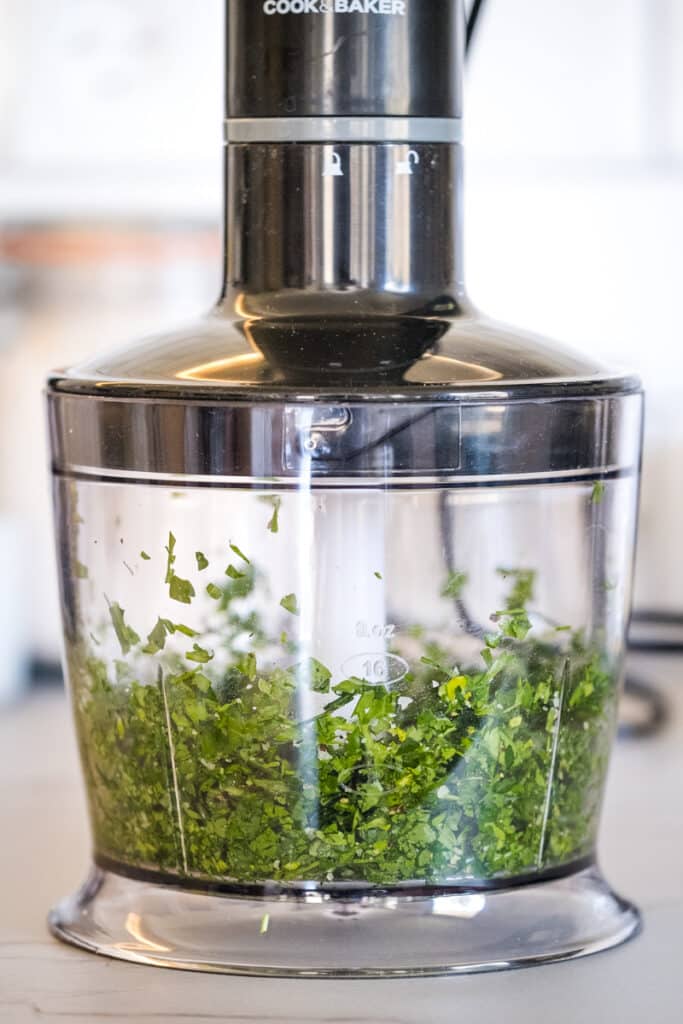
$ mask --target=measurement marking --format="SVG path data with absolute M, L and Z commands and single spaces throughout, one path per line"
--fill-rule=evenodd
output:
M 163 699 L 165 716 L 168 736 L 173 782 L 180 837 L 181 849 L 183 864 L 183 870 L 187 874 L 188 868 L 187 855 L 177 774 L 175 759 L 175 750 L 172 736 L 170 715 L 165 684 L 162 671 L 160 667 L 159 672 L 159 681 Z
M 567 659 L 564 666 L 559 693 L 559 702 L 554 730 L 548 786 L 546 795 L 537 863 L 538 869 L 542 866 L 545 849 L 554 781 L 558 756 L 561 722 L 567 684 L 569 676 L 569 660 Z

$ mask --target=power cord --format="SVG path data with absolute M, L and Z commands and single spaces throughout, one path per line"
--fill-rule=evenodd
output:
M 466 37 L 466 55 L 469 55 L 474 41 L 477 30 L 480 24 L 481 18 L 486 0 L 474 0 L 467 20 Z

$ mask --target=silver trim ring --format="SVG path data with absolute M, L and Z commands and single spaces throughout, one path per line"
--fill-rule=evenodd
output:
M 225 142 L 238 144 L 257 143 L 436 143 L 454 144 L 462 141 L 462 120 L 443 118 L 411 118 L 391 117 L 369 118 L 345 117 L 297 117 L 291 118 L 272 118 L 226 119 L 225 124 Z

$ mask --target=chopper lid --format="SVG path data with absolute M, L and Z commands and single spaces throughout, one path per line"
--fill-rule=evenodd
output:
M 176 331 L 147 338 L 135 345 L 100 355 L 73 368 L 53 373 L 48 380 L 51 390 L 67 393 L 137 398 L 165 398 L 248 402 L 315 401 L 375 403 L 388 401 L 421 402 L 476 402 L 616 395 L 640 391 L 640 379 L 626 372 L 613 371 L 591 357 L 487 319 L 472 310 L 460 309 L 454 318 L 407 316 L 334 317 L 313 319 L 233 319 L 221 307 L 197 323 Z

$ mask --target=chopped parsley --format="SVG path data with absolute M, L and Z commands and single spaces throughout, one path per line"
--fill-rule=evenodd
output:
M 263 575 L 250 570 L 204 590 L 216 603 L 208 622 L 195 628 L 159 617 L 142 647 L 120 604 L 108 601 L 111 625 L 123 658 L 107 660 L 87 633 L 71 649 L 72 674 L 97 851 L 124 865 L 197 878 L 253 884 L 301 881 L 356 882 L 382 886 L 409 882 L 439 884 L 510 878 L 572 864 L 593 853 L 616 700 L 616 669 L 605 652 L 568 626 L 530 630 L 535 573 L 525 570 L 500 570 L 507 590 L 479 651 L 452 638 L 442 647 L 423 625 L 400 635 L 390 653 L 409 659 L 409 670 L 399 682 L 386 686 L 356 676 L 342 677 L 316 657 L 302 657 L 284 633 L 270 638 L 250 599 Z M 195 588 L 175 575 L 175 538 L 170 534 L 165 582 L 191 599 Z M 466 598 L 465 574 L 452 573 L 441 591 L 457 601 Z M 299 615 L 298 597 L 289 593 L 279 603 L 290 614 Z M 267 600 L 267 586 L 258 592 L 259 605 Z M 178 790 L 170 781 L 172 755 Z
M 279 531 L 279 516 L 282 500 L 279 496 L 274 496 L 263 499 L 272 506 L 273 510 L 272 515 L 267 525 L 267 530 L 276 535 Z
M 136 632 L 129 626 L 125 623 L 125 612 L 118 603 L 111 603 L 107 600 L 111 621 L 123 655 L 127 655 L 133 647 L 140 642 L 140 638 Z
M 449 576 L 442 589 L 442 596 L 458 600 L 462 597 L 463 591 L 468 581 L 468 577 L 466 573 L 458 571 L 454 571 L 449 574 Z
M 236 556 L 249 565 L 251 564 L 250 560 L 240 549 L 237 545 L 231 543 L 230 548 Z
M 190 581 L 182 579 L 174 574 L 170 579 L 169 596 L 174 600 L 184 604 L 191 604 L 192 600 L 195 596 L 195 589 Z
M 293 615 L 299 616 L 300 612 L 297 596 L 292 593 L 283 597 L 280 602 L 281 607 Z
M 604 481 L 596 481 L 593 486 L 591 497 L 592 504 L 601 504 L 604 498 L 606 491 L 606 486 Z

